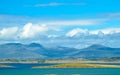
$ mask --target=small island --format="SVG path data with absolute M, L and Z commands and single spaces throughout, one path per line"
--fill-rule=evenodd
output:
M 75 64 L 69 63 L 71 64 L 67 63 L 65 64 L 60 64 L 49 66 L 36 66 L 31 68 L 37 68 L 35 69 L 40 68 L 120 68 L 120 66 L 112 65 L 98 64 L 88 64 L 76 63 L 77 64 L 73 63 Z
M 8 65 L 0 64 L 0 68 L 13 68 L 13 66 Z

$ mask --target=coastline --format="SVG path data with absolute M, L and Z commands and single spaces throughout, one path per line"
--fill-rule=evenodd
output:
M 12 66 L 8 64 L 27 64 L 25 65 L 29 64 L 54 64 L 56 65 L 42 66 L 34 66 L 34 65 L 30 68 L 36 69 L 43 68 L 120 68 L 120 66 L 118 65 L 114 65 L 116 64 L 120 64 L 120 61 L 119 60 L 115 61 L 109 61 L 105 60 L 107 61 L 95 60 L 84 60 L 78 59 L 75 59 L 71 60 L 0 60 L 0 68 L 12 68 L 16 66 Z
M 0 60 L 0 63 L 21 63 L 25 64 L 26 62 L 26 64 L 33 63 L 37 63 L 35 64 L 42 63 L 59 63 L 57 64 L 66 63 L 120 63 L 120 60 L 111 60 L 113 61 L 105 60 L 99 60 L 98 58 L 98 60 L 84 59 L 52 59 L 46 60 L 48 59 L 42 60 L 21 60 L 17 59 L 19 60 L 9 59 L 11 60 Z

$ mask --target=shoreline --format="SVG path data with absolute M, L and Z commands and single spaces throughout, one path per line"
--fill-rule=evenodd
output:
M 103 64 L 97 63 L 99 64 L 93 63 L 63 63 L 59 64 L 61 63 L 57 64 L 59 63 L 56 64 L 52 63 L 55 65 L 51 65 L 45 66 L 47 65 L 43 66 L 34 66 L 36 65 L 31 66 L 32 69 L 36 69 L 47 68 L 120 68 L 120 65 L 110 64 L 111 63 L 106 64 L 102 63 Z M 2 64 L 0 64 L 0 68 L 14 68 L 17 66 L 13 66 L 11 65 L 12 63 L 8 64 L 10 63 L 6 64 L 8 63 L 4 64 L 6 63 Z M 43 64 L 51 64 L 49 63 L 40 63 Z M 26 65 L 31 63 L 25 63 Z M 24 64 L 23 62 L 22 64 Z M 16 64 L 17 63 L 15 63 L 15 64 Z M 19 64 L 20 64 L 20 63 L 19 62 Z M 36 64 L 37 64 L 37 63 L 36 62 Z M 14 64 L 14 63 L 13 63 L 13 64 Z
M 0 60 L 0 68 L 5 68 L 3 67 L 7 68 L 11 68 L 15 67 L 8 64 L 27 64 L 25 65 L 29 64 L 54 64 L 56 65 L 44 66 L 34 66 L 34 65 L 30 68 L 38 69 L 36 68 L 120 68 L 120 65 L 116 65 L 116 64 L 120 64 L 120 60 L 114 61 L 109 61 L 105 60 L 107 61 L 99 60 L 85 60 L 75 59 L 71 60 L 67 59 L 69 60 Z
M 30 63 L 31 64 L 32 63 L 36 64 L 41 63 L 59 63 L 57 64 L 66 63 L 120 63 L 120 60 L 114 60 L 110 61 L 106 60 L 83 60 L 77 59 L 73 59 L 71 60 L 68 59 L 64 60 L 0 60 L 0 64 L 3 63 L 19 63 L 23 64 L 21 63 L 25 64 L 29 64 Z

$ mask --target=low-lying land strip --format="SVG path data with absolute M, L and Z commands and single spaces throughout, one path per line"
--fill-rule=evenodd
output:
M 73 63 L 75 64 L 69 63 L 71 64 L 60 64 L 49 66 L 35 66 L 31 68 L 120 68 L 120 66 L 115 65 L 111 65 L 97 64 L 85 64 L 75 63 L 77 64 Z
M 60 60 L 58 59 L 54 60 L 56 59 L 50 60 L 21 60 L 17 59 L 19 60 L 15 59 L 17 60 L 12 59 L 8 59 L 6 60 L 0 60 L 0 63 L 120 63 L 120 59 L 114 60 L 110 59 L 112 60 L 108 59 L 110 60 L 106 59 L 103 60 L 99 59 L 95 60 L 87 59 L 67 59 L 61 60 L 63 59 Z
M 0 64 L 0 68 L 13 68 L 13 66 L 6 65 Z
M 6 60 L 0 60 L 0 68 L 12 67 L 14 66 L 6 65 L 4 64 L 7 63 L 5 64 L 10 63 L 16 63 L 29 64 L 33 64 L 31 63 L 38 64 L 54 64 L 56 65 L 42 66 L 34 66 L 31 68 L 120 68 L 120 66 L 118 65 L 114 65 L 116 62 L 116 64 L 120 64 L 120 60 L 118 59 L 112 60 L 114 59 L 99 59 L 95 60 L 87 59 L 68 59 L 64 60 L 66 59 L 62 60 L 56 60 L 58 59 L 54 60 L 36 60 L 38 59 L 34 60 L 16 60 L 8 59 Z

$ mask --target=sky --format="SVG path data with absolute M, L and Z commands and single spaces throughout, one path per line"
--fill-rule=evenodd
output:
M 23 43 L 27 43 L 36 42 L 44 45 L 45 46 L 62 46 L 79 48 L 83 48 L 93 44 L 101 44 L 106 46 L 115 47 L 119 47 L 120 41 L 119 39 L 120 35 L 120 0 L 3 0 L 1 1 L 0 2 L 0 43 L 18 42 Z

